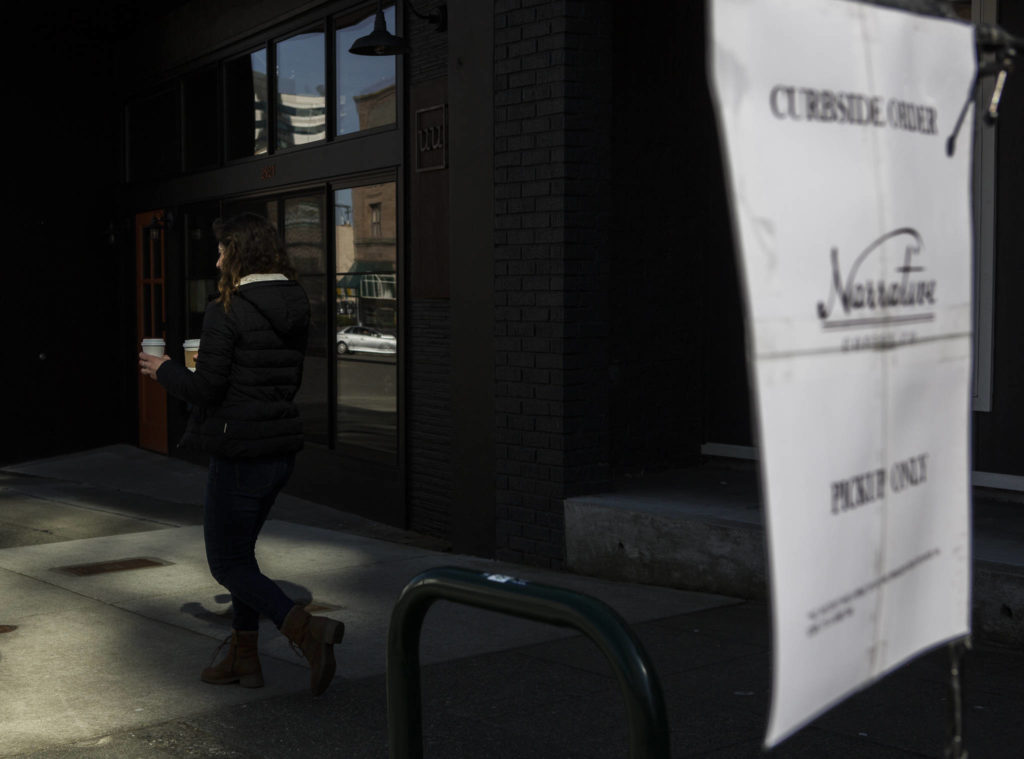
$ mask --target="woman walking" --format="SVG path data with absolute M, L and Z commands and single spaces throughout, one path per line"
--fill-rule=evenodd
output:
M 245 214 L 213 224 L 218 243 L 219 295 L 206 309 L 195 373 L 166 356 L 157 357 L 139 353 L 140 372 L 158 381 L 172 395 L 188 402 L 193 409 L 180 445 L 211 455 L 204 509 L 204 535 L 207 558 L 212 576 L 230 591 L 233 608 L 233 629 L 228 652 L 219 662 L 203 670 L 200 678 L 207 683 L 239 683 L 247 688 L 263 686 L 257 643 L 259 615 L 269 618 L 299 648 L 311 667 L 311 690 L 315 697 L 327 688 L 335 672 L 333 645 L 341 642 L 345 626 L 339 621 L 309 614 L 260 571 L 254 552 L 256 540 L 276 497 L 292 473 L 296 454 L 303 446 L 301 419 L 294 399 L 300 385 L 310 316 L 309 302 L 275 228 L 261 215 Z

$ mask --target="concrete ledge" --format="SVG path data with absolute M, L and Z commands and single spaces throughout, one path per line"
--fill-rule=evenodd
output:
M 1024 572 L 1018 567 L 982 561 L 976 561 L 974 569 L 972 605 L 972 626 L 975 639 L 990 641 L 1024 650 Z
M 709 476 L 707 472 L 654 482 L 647 481 L 614 493 L 569 498 L 564 505 L 567 570 L 589 576 L 753 599 L 767 598 L 767 580 L 764 529 L 756 490 L 747 473 L 717 473 Z M 975 640 L 1024 649 L 1024 543 L 1019 534 L 1024 521 L 1024 505 L 989 504 L 975 498 L 974 565 L 972 588 L 972 627 Z
M 569 499 L 565 505 L 567 564 L 571 571 L 591 576 L 729 595 L 747 599 L 765 598 L 767 594 L 763 529 L 757 524 L 705 516 L 692 518 L 674 511 L 625 506 L 621 503 L 603 504 L 585 499 Z

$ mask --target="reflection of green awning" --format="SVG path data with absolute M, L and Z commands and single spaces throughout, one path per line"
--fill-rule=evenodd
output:
M 395 270 L 393 261 L 355 261 L 348 272 L 339 275 L 337 281 L 337 294 L 342 297 L 366 297 L 392 299 L 396 297 L 395 290 Z
M 352 265 L 348 272 L 338 274 L 337 288 L 358 290 L 362 277 L 368 274 L 394 274 L 395 266 L 393 261 L 370 261 L 356 260 Z

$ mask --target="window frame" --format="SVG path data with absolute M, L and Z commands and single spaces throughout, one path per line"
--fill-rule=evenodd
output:
M 316 24 L 308 23 L 283 34 L 279 34 L 267 40 L 268 49 L 273 48 L 273 73 L 272 80 L 268 85 L 273 87 L 272 111 L 273 129 L 273 149 L 270 154 L 281 154 L 296 150 L 323 145 L 330 141 L 332 104 L 329 76 L 331 68 L 329 64 L 333 59 L 334 47 L 329 30 L 331 26 L 331 17 L 330 16 Z M 284 147 L 279 144 L 278 124 L 280 117 L 278 100 L 281 94 L 279 90 L 278 51 L 279 45 L 302 34 L 318 33 L 322 35 L 324 46 L 324 64 L 323 79 L 325 90 L 324 100 L 325 118 L 323 139 Z
M 331 80 L 329 111 L 331 117 L 329 138 L 335 141 L 354 139 L 367 134 L 398 127 L 402 121 L 403 67 L 398 64 L 399 56 L 385 56 L 395 59 L 395 73 L 396 107 L 395 121 L 389 124 L 338 134 L 337 116 L 338 108 L 338 52 L 335 48 L 333 58 L 328 61 L 329 73 Z M 332 47 L 336 48 L 337 35 L 339 30 L 362 18 L 372 16 L 376 9 L 375 5 L 364 4 L 352 6 L 332 14 L 328 20 L 328 35 Z M 394 7 L 396 34 L 400 36 L 403 32 L 403 14 L 400 0 L 387 0 L 384 7 Z
M 404 68 L 395 57 L 396 114 L 394 122 L 340 135 L 336 134 L 337 88 L 337 52 L 335 41 L 337 29 L 362 16 L 372 15 L 376 8 L 375 2 L 335 2 L 317 10 L 301 13 L 281 24 L 271 25 L 194 59 L 168 77 L 152 81 L 125 97 L 122 103 L 123 144 L 122 149 L 122 179 L 126 185 L 172 182 L 248 163 L 269 161 L 276 156 L 317 149 L 336 143 L 361 140 L 374 135 L 402 130 L 404 126 L 404 110 L 401 106 L 405 90 Z M 324 35 L 324 80 L 326 91 L 326 139 L 282 148 L 277 145 L 277 44 L 297 35 L 317 30 Z M 229 116 L 226 66 L 239 58 L 251 55 L 261 49 L 265 50 L 267 61 L 267 152 L 230 157 L 228 133 Z M 175 175 L 154 180 L 148 177 L 132 177 L 133 147 L 130 139 L 131 107 L 173 88 L 179 91 L 179 131 L 181 135 Z M 219 154 L 217 164 L 187 169 L 183 134 L 187 131 L 183 86 L 186 79 L 211 66 L 216 66 L 219 91 L 217 113 Z M 394 2 L 396 34 L 402 35 L 404 28 L 404 13 L 400 2 Z
M 405 460 L 405 368 L 408 303 L 403 285 L 405 273 L 405 226 L 403 222 L 405 211 L 405 182 L 400 165 L 391 168 L 365 172 L 337 175 L 326 181 L 326 195 L 330 208 L 334 207 L 335 191 L 382 184 L 394 183 L 395 189 L 396 238 L 395 243 L 395 298 L 398 311 L 396 322 L 395 387 L 396 416 L 395 423 L 396 446 L 393 454 L 338 441 L 336 411 L 338 384 L 336 361 L 333 365 L 328 382 L 332 408 L 330 449 L 336 454 L 387 465 L 394 465 L 404 472 Z M 335 307 L 330 310 L 334 325 L 331 335 L 337 334 L 336 285 L 338 277 L 335 257 L 331 255 L 329 266 L 330 295 Z M 326 218 L 329 250 L 336 250 L 336 227 L 333 213 L 327 213 Z

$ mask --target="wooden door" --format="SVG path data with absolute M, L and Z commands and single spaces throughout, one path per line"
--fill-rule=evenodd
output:
M 166 341 L 165 243 L 166 237 L 163 212 L 153 211 L 137 214 L 135 223 L 137 263 L 136 270 L 137 320 L 137 349 L 141 349 L 141 340 L 145 338 L 162 338 Z M 168 453 L 167 404 L 166 391 L 156 381 L 139 374 L 139 447 L 162 453 Z

